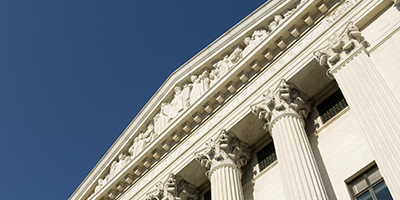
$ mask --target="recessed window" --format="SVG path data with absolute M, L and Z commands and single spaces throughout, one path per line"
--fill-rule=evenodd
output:
M 391 200 L 393 199 L 387 187 L 385 182 L 382 177 L 376 165 L 370 169 L 359 176 L 349 183 L 348 185 L 352 194 L 353 199 L 358 200 Z
M 257 157 L 259 166 L 259 170 L 261 171 L 266 168 L 270 165 L 275 161 L 277 160 L 276 154 L 273 142 L 271 142 L 258 152 L 257 153 Z
M 204 200 L 211 200 L 211 190 L 210 190 L 205 193 L 204 194 Z
M 320 115 L 320 117 L 323 123 L 325 123 L 336 115 L 341 111 L 348 106 L 348 105 L 343 95 L 340 90 L 338 90 L 335 92 L 317 106 L 317 109 Z

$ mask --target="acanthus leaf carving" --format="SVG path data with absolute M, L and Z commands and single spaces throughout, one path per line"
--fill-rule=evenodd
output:
M 146 131 L 139 132 L 133 140 L 131 145 L 127 151 L 128 153 L 124 152 L 122 158 L 121 155 L 114 159 L 109 166 L 109 172 L 101 178 L 98 179 L 94 191 L 95 194 L 105 185 L 132 160 L 137 156 L 166 129 L 169 124 L 170 124 L 199 99 L 205 93 L 233 68 L 238 63 L 262 42 L 285 20 L 293 14 L 300 7 L 309 0 L 299 0 L 299 3 L 293 8 L 282 13 L 274 15 L 274 19 L 270 23 L 267 29 L 261 28 L 254 30 L 252 34 L 244 39 L 245 48 L 241 48 L 240 45 L 236 45 L 232 52 L 224 56 L 212 65 L 213 69 L 209 71 L 207 68 L 204 68 L 200 74 L 191 74 L 188 81 L 187 81 L 181 85 L 183 86 L 175 85 L 174 89 L 174 93 L 171 99 L 167 99 L 161 102 L 159 110 L 150 121 Z
M 285 81 L 287 80 L 282 79 L 277 89 L 273 93 L 269 90 L 263 94 L 263 101 L 255 105 L 250 106 L 252 111 L 258 118 L 264 122 L 264 129 L 269 131 L 275 118 L 283 114 L 289 114 L 291 113 L 299 115 L 303 119 L 307 118 L 308 114 L 310 111 L 310 106 L 300 96 L 300 92 L 295 88 Z
M 250 159 L 250 152 L 247 144 L 239 140 L 232 132 L 228 132 L 222 129 L 221 132 L 217 140 L 210 139 L 206 144 L 206 148 L 202 151 L 195 154 L 196 159 L 201 165 L 207 169 L 207 175 L 209 175 L 209 171 L 215 167 L 222 164 L 231 164 L 235 165 L 238 170 L 240 171 L 242 167 L 246 165 L 248 160 Z
M 145 200 L 197 200 L 199 197 L 199 192 L 192 186 L 180 177 L 171 173 L 170 175 L 169 173 L 167 180 L 164 182 L 160 182 L 156 184 L 156 189 L 153 193 L 148 193 Z
M 361 33 L 356 25 L 351 21 L 349 21 L 345 29 L 341 35 L 334 34 L 328 39 L 329 45 L 324 48 L 314 52 L 314 56 L 320 65 L 331 69 L 338 63 L 345 58 L 357 47 L 361 46 L 365 48 L 371 45 L 363 38 Z

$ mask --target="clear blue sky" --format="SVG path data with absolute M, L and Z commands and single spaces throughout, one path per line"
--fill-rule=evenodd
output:
M 0 185 L 0 199 L 15 200 L 34 199 L 43 200 L 66 199 L 70 196 L 140 110 L 172 72 L 242 19 L 265 2 L 266 0 L 243 1 L 233 0 L 200 1 L 156 0 L 0 0 Z

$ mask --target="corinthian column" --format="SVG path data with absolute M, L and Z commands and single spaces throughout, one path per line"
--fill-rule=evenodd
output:
M 210 139 L 206 144 L 206 149 L 200 152 L 195 154 L 196 158 L 201 164 L 203 166 L 207 168 L 206 174 L 211 182 L 211 194 L 213 200 L 243 200 L 244 198 L 241 181 L 241 167 L 247 164 L 247 162 L 250 157 L 247 147 L 248 145 L 236 138 L 236 137 L 233 133 L 222 130 L 220 135 L 216 141 Z
M 303 118 L 306 118 L 310 109 L 300 96 L 298 91 L 292 87 L 283 79 L 274 93 L 268 92 L 264 94 L 264 102 L 250 107 L 255 115 L 264 122 L 264 129 L 268 131 L 273 138 L 282 178 L 286 199 L 294 199 L 305 200 L 316 199 L 314 200 L 328 199 L 320 174 L 305 131 Z
M 317 59 L 321 65 L 328 67 L 328 71 L 331 76 L 335 78 L 349 106 L 355 115 L 370 146 L 375 156 L 376 162 L 381 172 L 394 199 L 400 199 L 400 107 L 399 103 L 388 87 L 370 58 L 366 49 L 369 45 L 362 36 L 358 28 L 350 21 L 343 34 L 338 36 L 334 35 L 329 40 L 331 44 L 326 48 L 315 53 Z
M 145 200 L 155 200 L 166 199 L 170 200 L 174 199 L 179 200 L 198 200 L 199 194 L 199 193 L 195 188 L 195 187 L 191 185 L 184 180 L 179 176 L 175 175 L 171 172 L 165 182 L 159 182 L 156 186 L 156 190 L 151 193 L 148 193 Z

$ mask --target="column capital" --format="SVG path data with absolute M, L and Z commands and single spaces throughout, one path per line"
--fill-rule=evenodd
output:
M 165 182 L 159 182 L 156 186 L 156 190 L 153 192 L 146 195 L 146 199 L 144 200 L 151 200 L 168 199 L 187 200 L 191 199 L 192 200 L 197 200 L 199 197 L 199 193 L 195 188 L 195 187 L 190 185 L 184 180 L 179 176 L 175 175 L 171 172 Z
M 230 166 L 236 168 L 241 174 L 241 167 L 245 166 L 250 158 L 250 154 L 249 145 L 243 142 L 236 137 L 232 132 L 228 132 L 223 129 L 219 136 L 216 140 L 210 139 L 206 144 L 206 148 L 202 151 L 195 153 L 196 160 L 199 161 L 202 166 L 207 168 L 206 176 L 207 174 L 208 178 L 214 170 L 222 166 Z
M 321 66 L 325 66 L 329 69 L 328 72 L 334 70 L 340 66 L 343 61 L 351 57 L 352 53 L 361 48 L 365 49 L 371 45 L 362 37 L 361 33 L 356 25 L 350 20 L 344 30 L 341 34 L 334 34 L 328 38 L 329 45 L 321 49 L 314 52 L 314 56 Z
M 269 90 L 263 94 L 263 101 L 255 105 L 250 106 L 252 111 L 258 118 L 264 122 L 264 129 L 271 132 L 270 130 L 273 126 L 275 121 L 280 118 L 284 116 L 294 116 L 299 118 L 303 121 L 307 117 L 310 110 L 310 106 L 300 96 L 300 92 L 296 89 L 294 85 L 289 85 L 286 80 L 282 79 L 277 89 L 273 93 Z

